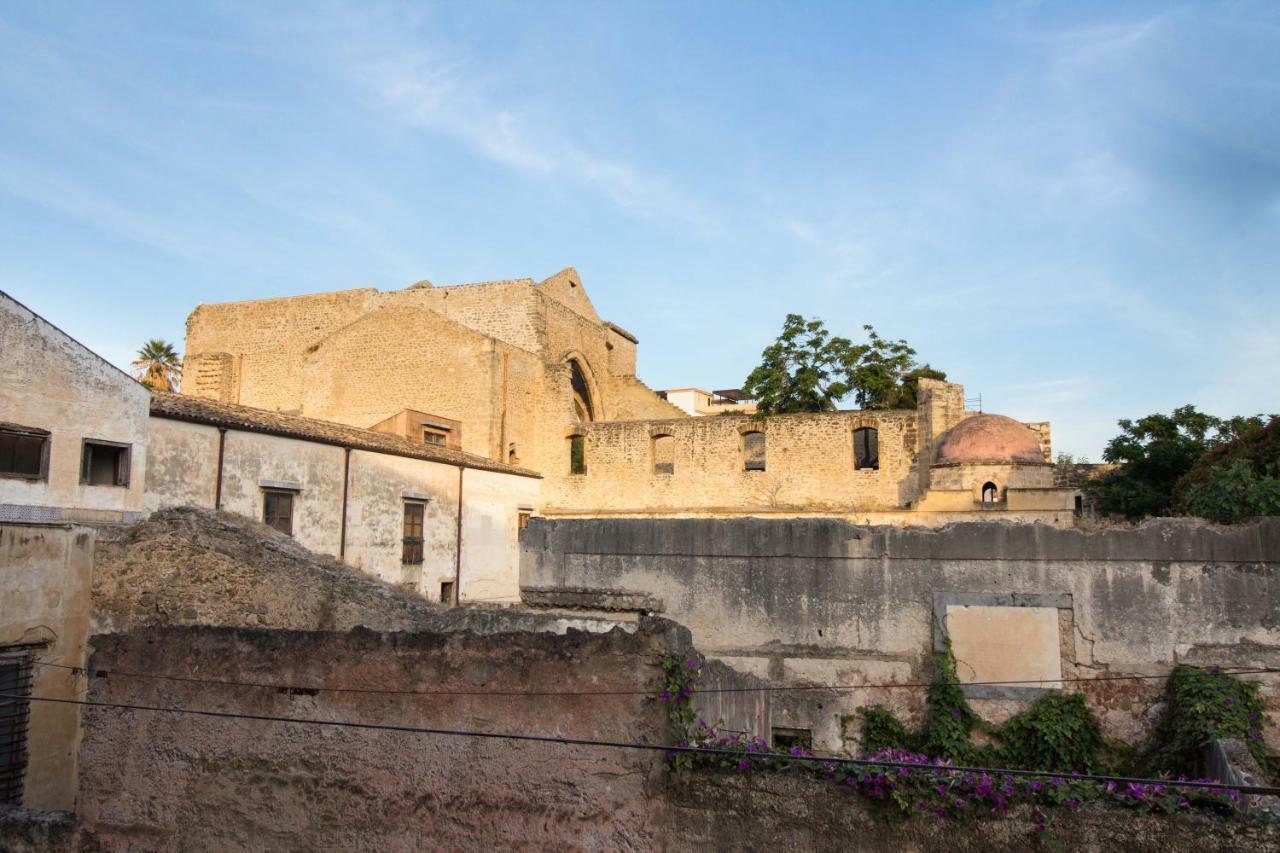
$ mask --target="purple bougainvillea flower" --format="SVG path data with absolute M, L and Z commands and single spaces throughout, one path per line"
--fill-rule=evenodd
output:
M 668 703 L 671 701 L 671 696 L 669 692 L 665 691 L 660 695 L 661 702 Z
M 1234 702 L 1235 701 L 1231 698 L 1229 697 L 1225 699 L 1225 704 L 1229 707 L 1233 706 Z
M 961 717 L 961 710 L 958 708 L 954 708 L 950 711 L 953 718 L 957 718 Z

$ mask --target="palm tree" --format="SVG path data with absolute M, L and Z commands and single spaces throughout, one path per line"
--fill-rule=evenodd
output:
M 182 370 L 180 357 L 171 344 L 159 339 L 150 339 L 137 352 L 138 357 L 132 362 L 136 378 L 154 391 L 175 392 L 181 377 Z

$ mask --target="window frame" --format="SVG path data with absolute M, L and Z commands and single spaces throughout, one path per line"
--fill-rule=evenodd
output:
M 48 481 L 49 461 L 52 439 L 51 431 L 9 423 L 0 423 L 0 435 L 12 435 L 16 438 L 36 438 L 42 441 L 39 458 L 38 469 L 35 474 L 28 474 L 16 471 L 6 471 L 0 470 L 0 478 L 24 480 L 32 482 Z M 15 443 L 15 458 L 16 456 L 16 441 Z
M 880 470 L 880 465 L 878 433 L 878 429 L 873 426 L 859 426 L 854 429 L 852 437 L 855 470 Z M 868 446 L 864 448 L 871 464 L 861 464 L 859 452 L 859 436 L 866 436 L 870 438 L 864 443 Z M 871 452 L 871 442 L 874 442 L 874 453 Z
M 423 444 L 428 446 L 443 447 L 447 446 L 449 435 L 449 431 L 444 429 L 424 425 L 422 428 L 423 438 L 422 437 Z M 428 439 L 428 435 L 440 440 Z
M 763 430 L 755 429 L 741 432 L 742 471 L 746 473 L 767 472 L 767 457 L 768 453 L 767 436 Z M 760 435 L 761 451 L 758 467 L 752 465 L 753 461 L 748 452 L 748 438 L 753 435 Z
M 86 437 L 81 441 L 80 484 L 87 486 L 119 488 L 129 488 L 131 480 L 132 454 L 132 444 Z M 90 451 L 90 447 L 100 447 L 117 451 L 115 468 L 114 483 L 94 483 L 90 481 L 92 469 Z
M 299 493 L 295 490 L 290 489 L 263 487 L 261 491 L 263 496 L 262 503 L 262 523 L 292 538 L 294 537 L 295 501 Z M 284 530 L 272 523 L 269 519 L 267 508 L 270 497 L 287 497 L 289 510 L 288 517 L 288 529 Z
M 404 500 L 403 505 L 402 541 L 402 565 L 422 565 L 424 561 L 424 541 L 426 501 L 420 500 Z M 416 510 L 417 517 L 416 525 L 411 525 L 412 510 Z M 416 526 L 416 535 L 411 532 L 412 526 Z

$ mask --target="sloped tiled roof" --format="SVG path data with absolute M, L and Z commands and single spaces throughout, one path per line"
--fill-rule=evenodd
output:
M 422 459 L 455 466 L 535 478 L 542 476 L 533 471 L 472 454 L 431 445 L 419 444 L 397 436 L 337 423 L 186 395 L 156 392 L 151 399 L 150 414 L 156 417 L 304 440 L 404 457 Z

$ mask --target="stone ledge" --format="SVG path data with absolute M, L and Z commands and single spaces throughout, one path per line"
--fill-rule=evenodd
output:
M 617 612 L 628 611 L 652 613 L 664 612 L 664 602 L 658 597 L 645 593 L 626 592 L 595 588 L 573 587 L 521 587 L 521 600 L 528 607 L 583 609 Z

